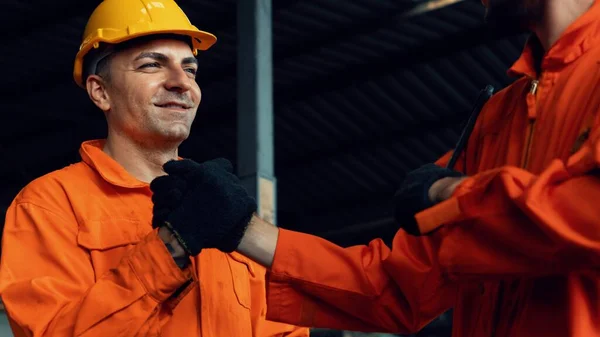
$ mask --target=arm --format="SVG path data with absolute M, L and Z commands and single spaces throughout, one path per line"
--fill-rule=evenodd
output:
M 47 336 L 59 337 L 64 336 L 143 336 L 157 329 L 169 319 L 171 310 L 166 307 L 176 305 L 178 298 L 170 298 L 174 292 L 192 279 L 191 270 L 182 270 L 176 265 L 156 231 L 152 232 L 128 252 L 116 267 L 97 279 L 94 274 L 89 252 L 77 244 L 77 222 L 68 216 L 28 202 L 12 203 L 8 210 L 3 236 L 0 275 L 0 292 L 13 326 L 18 326 L 23 335 L 38 337 Z
M 258 209 L 255 200 L 251 198 L 236 176 L 231 173 L 231 165 L 219 160 L 199 164 L 189 161 L 177 161 L 165 164 L 166 180 L 183 179 L 191 189 L 182 191 L 183 199 L 182 206 L 174 211 L 173 219 L 191 219 L 190 223 L 196 222 L 203 241 L 203 248 L 216 248 L 224 252 L 238 251 L 271 269 L 267 282 L 267 319 L 301 326 L 370 331 L 414 332 L 420 329 L 453 305 L 457 294 L 455 285 L 444 277 L 437 261 L 437 253 L 443 230 L 427 238 L 408 237 L 403 231 L 396 235 L 392 251 L 380 240 L 374 240 L 367 246 L 357 246 L 344 249 L 317 237 L 279 229 L 251 215 Z M 219 210 L 221 214 L 203 214 L 212 221 L 198 221 L 204 209 Z M 208 204 L 213 207 L 197 207 Z M 192 174 L 185 174 L 180 171 L 188 171 Z
M 597 126 L 584 147 L 566 162 L 555 160 L 538 176 L 516 167 L 505 167 L 481 173 L 462 181 L 453 192 L 452 197 L 431 208 L 416 215 L 421 231 L 426 232 L 445 223 L 448 233 L 440 251 L 440 261 L 454 278 L 461 279 L 492 279 L 500 277 L 533 276 L 552 274 L 600 267 L 600 211 L 598 201 L 600 197 L 600 179 L 598 172 L 600 161 L 600 133 Z
M 380 240 L 374 240 L 369 245 L 343 248 L 315 236 L 280 229 L 255 217 L 250 224 L 237 250 L 271 269 L 267 276 L 267 319 L 304 326 L 363 331 L 385 331 L 401 333 L 411 333 L 419 330 L 455 304 L 456 286 L 444 278 L 435 260 L 436 250 L 443 232 L 439 232 L 427 238 L 410 237 L 401 232 L 396 235 L 392 251 Z

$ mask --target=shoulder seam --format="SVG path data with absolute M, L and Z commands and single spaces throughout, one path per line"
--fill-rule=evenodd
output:
M 14 207 L 21 206 L 23 206 L 30 205 L 43 210 L 54 215 L 58 217 L 62 220 L 66 222 L 68 222 L 65 217 L 58 212 L 47 207 L 41 205 L 35 202 L 27 200 L 24 200 L 20 201 L 15 201 Z

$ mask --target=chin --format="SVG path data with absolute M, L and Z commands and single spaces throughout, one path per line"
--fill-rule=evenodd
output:
M 187 133 L 173 133 L 165 134 L 163 135 L 163 139 L 168 142 L 182 142 L 186 140 L 189 136 L 189 132 Z
M 162 142 L 171 144 L 176 143 L 180 143 L 184 141 L 188 138 L 190 134 L 189 129 L 181 127 L 179 128 L 173 128 L 169 130 L 160 130 L 160 132 L 156 132 L 153 137 L 160 140 Z

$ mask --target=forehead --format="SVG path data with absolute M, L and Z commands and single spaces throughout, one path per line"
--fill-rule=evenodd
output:
M 133 45 L 119 53 L 121 59 L 128 61 L 134 60 L 139 55 L 142 53 L 159 53 L 164 55 L 171 59 L 177 61 L 194 56 L 191 48 L 189 44 L 183 41 L 174 39 L 155 39 L 157 40 L 152 40 L 140 42 Z

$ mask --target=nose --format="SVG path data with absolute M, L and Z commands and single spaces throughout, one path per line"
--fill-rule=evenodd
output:
M 168 73 L 168 77 L 165 83 L 165 87 L 170 91 L 184 92 L 189 91 L 192 87 L 192 83 L 193 79 L 191 79 L 184 69 L 179 68 L 177 69 L 173 69 Z

